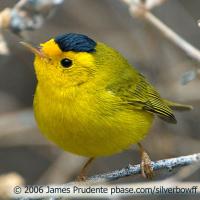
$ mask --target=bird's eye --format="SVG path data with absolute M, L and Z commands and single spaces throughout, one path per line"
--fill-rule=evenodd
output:
M 60 62 L 63 67 L 67 68 L 71 66 L 72 64 L 72 60 L 65 58 L 60 61 Z

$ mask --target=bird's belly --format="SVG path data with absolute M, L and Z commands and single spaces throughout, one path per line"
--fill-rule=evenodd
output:
M 60 147 L 65 150 L 76 154 L 90 157 L 103 156 L 110 155 L 121 151 L 127 149 L 130 145 L 138 142 L 144 138 L 148 131 L 152 123 L 153 115 L 149 113 L 142 111 L 137 110 L 133 111 L 132 110 L 128 111 L 123 110 L 123 111 L 116 112 L 114 116 L 107 115 L 107 113 L 99 115 L 97 113 L 93 113 L 88 110 L 79 111 L 74 108 L 73 109 L 69 107 L 64 108 L 60 105 L 53 105 L 50 103 L 44 106 L 38 102 L 34 106 L 35 116 L 36 120 L 41 131 L 48 139 L 52 141 Z

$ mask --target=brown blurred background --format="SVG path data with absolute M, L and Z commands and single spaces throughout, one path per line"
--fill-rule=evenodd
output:
M 141 72 L 145 75 L 164 97 L 185 103 L 192 104 L 195 109 L 189 112 L 175 113 L 179 124 L 175 125 L 166 123 L 157 118 L 149 135 L 143 143 L 153 160 L 168 158 L 200 152 L 200 121 L 199 117 L 200 111 L 200 96 L 199 87 L 200 81 L 196 79 L 186 85 L 181 85 L 180 79 L 186 71 L 200 67 L 200 64 L 190 58 L 181 50 L 167 39 L 153 26 L 142 20 L 132 18 L 129 13 L 128 7 L 119 0 L 65 0 L 50 19 L 39 29 L 27 33 L 28 37 L 32 44 L 37 45 L 61 33 L 76 32 L 85 34 L 96 40 L 104 42 L 117 49 Z M 5 56 L 0 55 L 0 161 L 0 174 L 15 172 L 21 175 L 27 184 L 34 184 L 63 183 L 74 179 L 85 159 L 71 154 L 65 153 L 52 144 L 49 144 L 40 134 L 35 125 L 31 111 L 28 110 L 25 114 L 17 112 L 31 108 L 36 81 L 33 66 L 33 56 L 22 47 L 18 41 L 24 40 L 8 31 L 4 31 L 4 35 L 10 49 L 11 55 Z M 183 0 L 169 0 L 165 4 L 153 9 L 153 13 L 176 32 L 198 48 L 200 49 L 200 29 L 197 25 L 197 21 L 200 17 L 199 15 L 200 1 L 196 0 L 191 1 Z M 129 162 L 137 165 L 140 161 L 139 153 L 137 147 L 133 146 L 133 148 L 122 153 L 111 157 L 97 159 L 91 167 L 89 175 L 105 172 L 127 166 Z M 174 175 L 178 170 L 175 170 L 169 173 L 165 171 L 156 172 L 154 180 L 160 180 Z M 0 0 L 0 11 L 6 7 L 14 5 L 16 1 L 6 0 Z M 119 180 L 125 182 L 131 181 L 132 182 L 145 181 L 140 175 Z M 186 179 L 192 181 L 200 181 L 200 169 Z M 192 196 L 187 196 L 187 199 L 192 198 Z M 180 199 L 186 198 L 181 195 Z

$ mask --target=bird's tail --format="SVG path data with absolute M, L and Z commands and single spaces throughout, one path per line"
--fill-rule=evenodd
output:
M 164 99 L 164 102 L 173 110 L 182 111 L 186 111 L 191 110 L 194 108 L 190 105 L 189 105 L 178 103 Z

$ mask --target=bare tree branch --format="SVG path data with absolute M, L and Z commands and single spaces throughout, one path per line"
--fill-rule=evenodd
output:
M 199 62 L 200 62 L 200 53 L 199 49 L 198 49 L 191 44 L 185 40 L 171 29 L 155 16 L 152 13 L 148 12 L 145 15 L 145 19 L 155 26 L 157 28 L 169 39 L 184 51 L 187 55 L 196 60 Z
M 126 3 L 129 7 L 130 12 L 133 17 L 137 17 L 145 19 L 147 21 L 153 25 L 160 31 L 164 34 L 164 36 L 168 38 L 170 40 L 177 46 L 183 50 L 187 55 L 196 60 L 199 62 L 200 62 L 200 50 L 195 47 L 188 42 L 180 36 L 169 27 L 165 24 L 159 19 L 150 12 L 149 10 L 156 6 L 157 6 L 164 2 L 163 0 L 151 0 L 151 4 L 150 2 L 149 4 L 150 0 L 143 3 L 143 1 L 139 0 L 121 0 Z
M 189 165 L 200 162 L 200 153 L 196 153 L 198 154 L 187 155 L 189 156 L 184 156 L 173 158 L 156 161 L 151 163 L 154 171 L 160 170 L 162 169 L 166 169 L 169 171 L 170 171 L 175 168 Z M 138 165 L 130 165 L 124 168 L 107 173 L 96 175 L 93 176 L 89 178 L 88 179 L 86 182 L 95 182 L 93 183 L 105 182 L 114 180 L 132 175 L 136 175 L 141 173 L 140 164 L 136 164 Z
M 117 179 L 133 175 L 136 175 L 141 173 L 140 164 L 136 164 L 138 165 L 130 165 L 124 168 L 107 173 L 92 176 L 85 181 L 83 182 L 71 182 L 67 183 L 64 185 L 65 187 L 70 186 L 76 185 L 76 186 L 80 185 L 81 186 L 96 185 L 109 182 Z M 173 158 L 161 160 L 153 162 L 152 161 L 152 166 L 154 170 L 155 171 L 163 169 L 168 169 L 166 170 L 170 171 L 175 168 L 194 164 L 200 162 L 200 153 L 196 153 L 198 154 L 195 154 Z M 186 183 L 182 183 L 178 181 L 174 181 L 174 183 L 172 179 L 166 179 L 169 181 L 162 181 L 162 185 L 166 186 L 167 187 L 171 187 L 180 185 L 180 187 L 186 187 L 186 188 L 195 186 L 198 184 L 194 183 L 190 184 Z M 144 188 L 148 187 L 149 189 L 152 185 L 154 188 L 154 184 L 158 186 L 158 187 L 162 186 L 160 181 L 155 181 L 157 182 L 145 183 L 137 183 L 125 185 L 124 187 L 126 186 L 134 188 Z M 21 198 L 21 200 L 26 200 L 30 199 L 30 195 L 29 197 Z M 50 197 L 49 200 L 55 200 L 58 198 L 56 197 Z M 107 185 L 107 187 L 111 187 L 113 185 Z

